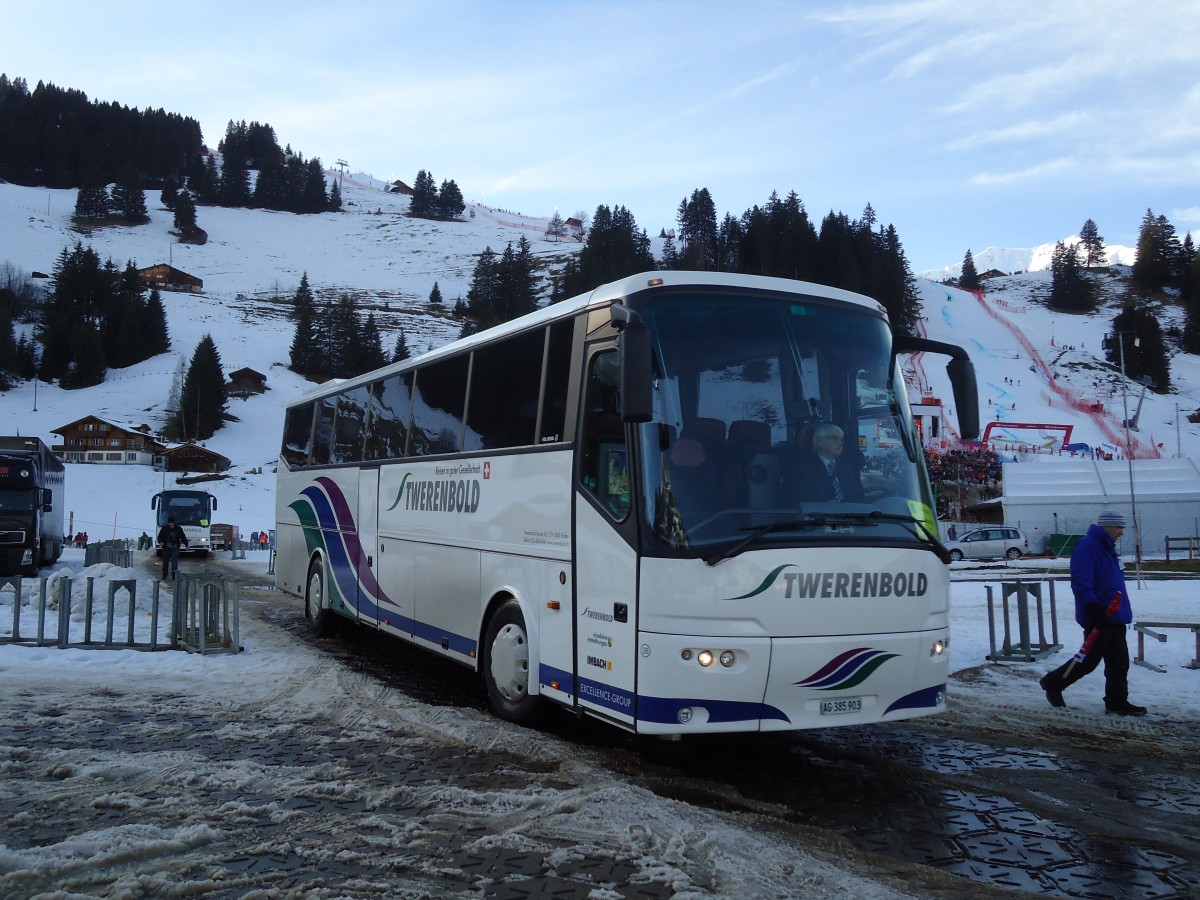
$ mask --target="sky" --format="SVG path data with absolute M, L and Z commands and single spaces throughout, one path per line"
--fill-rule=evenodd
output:
M 467 199 L 536 216 L 591 214 L 598 204 L 626 206 L 651 236 L 674 226 L 679 202 L 701 187 L 710 190 L 720 218 L 795 190 L 817 222 L 831 210 L 857 217 L 870 203 L 881 223 L 895 225 L 914 272 L 940 268 L 989 247 L 1029 247 L 1075 235 L 1089 217 L 1109 243 L 1133 246 L 1145 211 L 1167 216 L 1182 237 L 1200 223 L 1200 23 L 1169 0 L 1012 0 L 1000 5 L 974 0 L 912 0 L 908 2 L 610 2 L 533 0 L 516 4 L 464 0 L 250 4 L 213 0 L 200 7 L 152 2 L 7 4 L 0 39 L 0 67 L 8 75 L 82 90 L 92 99 L 178 113 L 199 120 L 206 142 L 215 147 L 230 120 L 271 124 L 282 146 L 383 179 L 411 181 L 420 169 L 456 182 Z

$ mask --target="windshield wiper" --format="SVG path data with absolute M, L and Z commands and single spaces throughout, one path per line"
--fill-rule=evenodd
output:
M 819 524 L 806 519 L 775 522 L 769 524 L 748 529 L 750 533 L 745 537 L 705 557 L 704 560 L 707 565 L 714 566 L 724 560 L 740 554 L 749 546 L 771 532 L 802 529 Z
M 714 566 L 724 560 L 736 556 L 767 534 L 778 531 L 795 530 L 814 527 L 846 525 L 875 526 L 883 522 L 893 522 L 899 524 L 920 542 L 928 541 L 935 553 L 944 564 L 951 562 L 949 552 L 938 536 L 930 531 L 923 521 L 910 515 L 873 511 L 860 513 L 841 512 L 821 513 L 805 513 L 802 519 L 771 523 L 751 529 L 746 537 L 704 558 L 707 565 Z M 921 530 L 919 534 L 915 526 Z
M 909 515 L 889 513 L 874 510 L 864 513 L 838 513 L 808 514 L 808 517 L 821 520 L 821 524 L 850 524 L 873 525 L 883 522 L 894 522 L 899 524 L 920 542 L 923 537 L 932 545 L 933 550 L 943 563 L 949 564 L 951 560 L 949 551 L 936 533 L 930 531 L 922 519 Z M 920 529 L 920 533 L 915 529 L 914 524 Z

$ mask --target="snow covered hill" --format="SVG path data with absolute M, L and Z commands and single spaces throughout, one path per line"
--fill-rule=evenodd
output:
M 1033 248 L 1001 248 L 989 247 L 977 252 L 973 250 L 971 256 L 979 273 L 995 270 L 1008 274 L 1049 270 L 1056 243 L 1043 243 Z M 1106 245 L 1106 263 L 1110 265 L 1131 266 L 1136 258 L 1136 249 L 1121 245 Z M 920 278 L 938 282 L 957 278 L 961 274 L 962 260 L 957 263 L 919 273 Z M 1068 246 L 1074 246 L 1081 240 L 1076 234 L 1062 240 Z
M 477 254 L 487 246 L 498 252 L 524 235 L 550 271 L 581 245 L 545 241 L 546 219 L 471 204 L 461 222 L 434 222 L 407 218 L 408 199 L 363 174 L 343 180 L 344 213 L 307 217 L 260 210 L 201 208 L 197 219 L 210 236 L 205 246 L 179 245 L 170 234 L 172 218 L 152 192 L 146 196 L 152 222 L 140 227 L 111 227 L 80 235 L 70 227 L 76 192 L 0 185 L 0 262 L 26 273 L 52 271 L 57 254 L 81 240 L 122 268 L 130 258 L 140 267 L 165 261 L 204 280 L 203 294 L 164 293 L 172 352 L 125 369 L 111 370 L 105 385 L 69 393 L 53 385 L 26 383 L 0 395 L 0 432 L 33 435 L 57 444 L 55 428 L 92 413 L 123 423 L 161 427 L 172 376 L 206 332 L 214 336 L 226 373 L 247 366 L 267 374 L 267 393 L 230 402 L 236 420 L 206 443 L 233 461 L 232 477 L 217 488 L 220 517 L 252 532 L 273 521 L 273 471 L 285 405 L 310 385 L 286 368 L 293 331 L 284 308 L 304 272 L 320 297 L 352 292 L 375 311 L 388 349 L 402 328 L 413 353 L 442 345 L 459 332 L 447 309 L 467 290 Z M 1176 354 L 1171 365 L 1177 393 L 1160 397 L 1131 382 L 1124 393 L 1118 373 L 1102 359 L 1101 340 L 1117 310 L 1126 272 L 1104 275 L 1104 304 L 1087 316 L 1052 313 L 1044 306 L 1051 282 L 1045 269 L 989 280 L 985 299 L 925 279 L 919 283 L 924 309 L 923 329 L 931 337 L 966 345 L 977 368 L 983 423 L 993 423 L 993 443 L 1014 454 L 1058 445 L 1069 427 L 1070 440 L 1121 453 L 1125 399 L 1139 427 L 1133 434 L 1137 457 L 1187 455 L 1200 432 L 1185 416 L 1200 405 L 1200 358 Z M 163 475 L 143 467 L 73 466 L 68 473 L 68 506 L 74 525 L 94 538 L 131 537 L 152 526 L 148 497 L 163 486 Z M 941 363 L 921 361 L 909 368 L 917 392 L 953 403 Z M 1181 324 L 1180 311 L 1166 306 L 1160 315 L 1166 329 Z M 447 303 L 432 309 L 426 300 L 435 281 Z M 981 253 L 975 257 L 980 270 L 1005 267 Z M 1040 247 L 1019 267 L 1029 271 Z

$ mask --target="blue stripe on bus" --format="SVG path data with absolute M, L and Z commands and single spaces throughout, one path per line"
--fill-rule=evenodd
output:
M 735 701 L 693 698 L 663 698 L 638 696 L 638 720 L 666 724 L 679 724 L 678 713 L 680 709 L 688 707 L 702 707 L 708 714 L 708 723 L 720 723 L 751 722 L 766 719 L 775 719 L 787 722 L 791 721 L 783 711 L 764 703 L 748 701 Z
M 616 712 L 633 716 L 636 701 L 636 718 L 643 721 L 659 723 L 678 723 L 678 709 L 692 706 L 704 708 L 709 713 L 708 721 L 721 723 L 758 721 L 762 719 L 775 719 L 790 721 L 782 711 L 774 707 L 757 702 L 648 697 L 644 695 L 632 695 L 627 691 L 598 681 L 580 678 L 578 691 L 574 676 L 568 671 L 544 664 L 539 667 L 539 683 L 545 687 L 556 681 L 561 691 L 576 695 L 581 699 Z
M 931 708 L 939 706 L 944 700 L 946 689 L 945 683 L 916 691 L 898 699 L 891 704 L 884 713 L 885 716 L 897 710 Z

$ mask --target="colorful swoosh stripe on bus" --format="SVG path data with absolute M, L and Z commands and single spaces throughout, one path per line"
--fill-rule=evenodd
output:
M 777 567 L 768 574 L 757 588 L 747 593 L 736 597 L 728 598 L 730 600 L 739 600 L 751 598 L 766 591 L 774 582 L 782 571 L 789 568 L 797 568 L 796 564 L 784 564 Z
M 353 514 L 344 495 L 335 482 L 324 476 L 315 479 L 313 484 L 301 491 L 302 500 L 298 500 L 289 505 L 299 518 L 309 554 L 319 549 L 325 552 L 331 577 L 330 594 L 347 606 L 375 619 L 379 618 L 379 602 L 396 605 L 384 592 L 367 563 L 367 555 L 360 542 Z
M 859 648 L 842 653 L 832 659 L 816 672 L 794 684 L 818 690 L 842 690 L 852 688 L 862 683 L 884 663 L 899 655 L 869 648 Z

